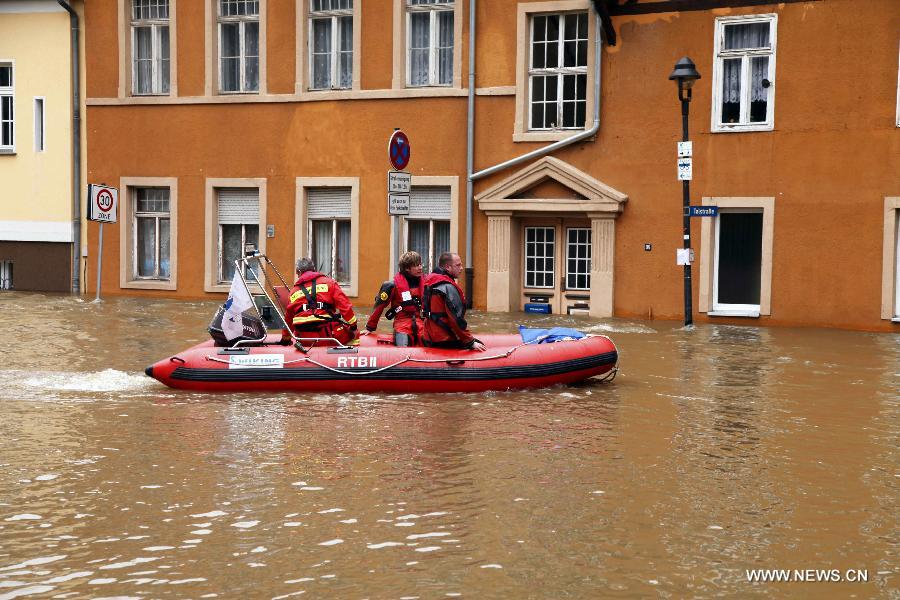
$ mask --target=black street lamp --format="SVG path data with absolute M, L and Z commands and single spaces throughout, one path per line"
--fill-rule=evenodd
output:
M 688 125 L 689 105 L 691 98 L 691 89 L 695 81 L 701 77 L 695 66 L 694 62 L 688 57 L 684 57 L 677 61 L 675 68 L 668 79 L 677 81 L 679 99 L 681 103 L 683 142 L 689 141 Z M 683 247 L 687 252 L 688 256 L 684 268 L 684 300 L 685 326 L 692 325 L 692 281 L 690 255 L 691 242 L 690 235 L 690 182 L 688 178 L 682 181 L 683 187 Z

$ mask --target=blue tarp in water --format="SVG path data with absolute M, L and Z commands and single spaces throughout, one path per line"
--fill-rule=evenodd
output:
M 574 329 L 561 327 L 556 327 L 549 329 L 530 328 L 520 325 L 519 328 L 523 341 L 527 344 L 549 343 L 568 340 L 575 340 L 584 338 L 586 335 Z

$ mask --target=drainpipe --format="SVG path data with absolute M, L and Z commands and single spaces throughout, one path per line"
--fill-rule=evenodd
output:
M 475 91 L 475 42 L 476 8 L 477 0 L 469 0 L 469 22 L 468 83 L 467 132 L 467 150 L 466 215 L 465 283 L 466 302 L 467 308 L 471 308 L 473 300 L 473 282 L 474 278 L 472 249 L 473 235 L 473 180 L 472 176 L 474 165 L 474 131 L 475 113 L 474 109 Z
M 470 0 L 469 57 L 469 95 L 468 118 L 467 169 L 466 277 L 466 287 L 467 301 L 471 309 L 472 296 L 471 289 L 473 277 L 471 265 L 473 189 L 474 181 L 522 163 L 551 153 L 559 149 L 596 135 L 599 130 L 600 122 L 601 60 L 602 37 L 601 39 L 602 19 L 599 12 L 595 20 L 594 85 L 594 121 L 591 128 L 578 134 L 477 172 L 473 172 L 474 116 L 474 46 L 475 17 L 474 10 L 475 0 Z
M 72 263 L 72 292 L 79 295 L 81 291 L 80 270 L 81 248 L 81 222 L 80 199 L 81 177 L 81 122 L 80 99 L 80 56 L 79 33 L 79 18 L 77 13 L 66 0 L 57 0 L 58 4 L 69 12 L 71 28 L 70 34 L 71 42 L 71 71 L 73 95 L 72 105 L 73 151 L 72 174 L 73 181 L 72 198 L 73 254 Z

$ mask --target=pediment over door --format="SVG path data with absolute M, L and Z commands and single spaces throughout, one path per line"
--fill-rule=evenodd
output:
M 580 213 L 594 215 L 607 212 L 612 218 L 621 213 L 628 196 L 565 162 L 550 156 L 546 156 L 475 196 L 481 211 L 488 213 L 524 214 L 545 213 Z

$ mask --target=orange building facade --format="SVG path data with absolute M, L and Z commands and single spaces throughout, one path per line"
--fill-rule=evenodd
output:
M 689 120 L 692 151 L 691 204 L 718 207 L 717 216 L 692 218 L 694 320 L 741 324 L 835 327 L 891 332 L 900 327 L 900 110 L 898 104 L 900 5 L 892 0 L 827 0 L 768 3 L 728 0 L 618 2 L 481 0 L 476 7 L 472 220 L 467 224 L 467 130 L 470 6 L 465 0 L 97 0 L 86 4 L 88 181 L 120 187 L 120 221 L 104 230 L 102 293 L 191 298 L 224 298 L 243 243 L 254 243 L 287 272 L 296 257 L 310 255 L 340 282 L 356 305 L 367 307 L 396 262 L 396 250 L 418 249 L 430 264 L 441 251 L 458 251 L 472 268 L 474 307 L 490 311 L 544 310 L 557 314 L 682 319 L 684 269 L 676 264 L 676 250 L 683 246 L 682 193 L 676 162 L 682 115 L 676 87 L 668 78 L 677 59 L 691 56 L 701 76 L 692 89 Z M 396 127 L 407 133 L 412 146 L 410 213 L 394 222 L 387 209 L 388 138 Z M 482 177 L 481 172 L 532 151 L 593 130 L 584 139 Z M 98 227 L 90 223 L 87 265 L 97 253 Z M 88 271 L 85 288 L 96 286 L 96 274 Z M 471 226 L 471 256 L 467 256 L 466 228 Z

